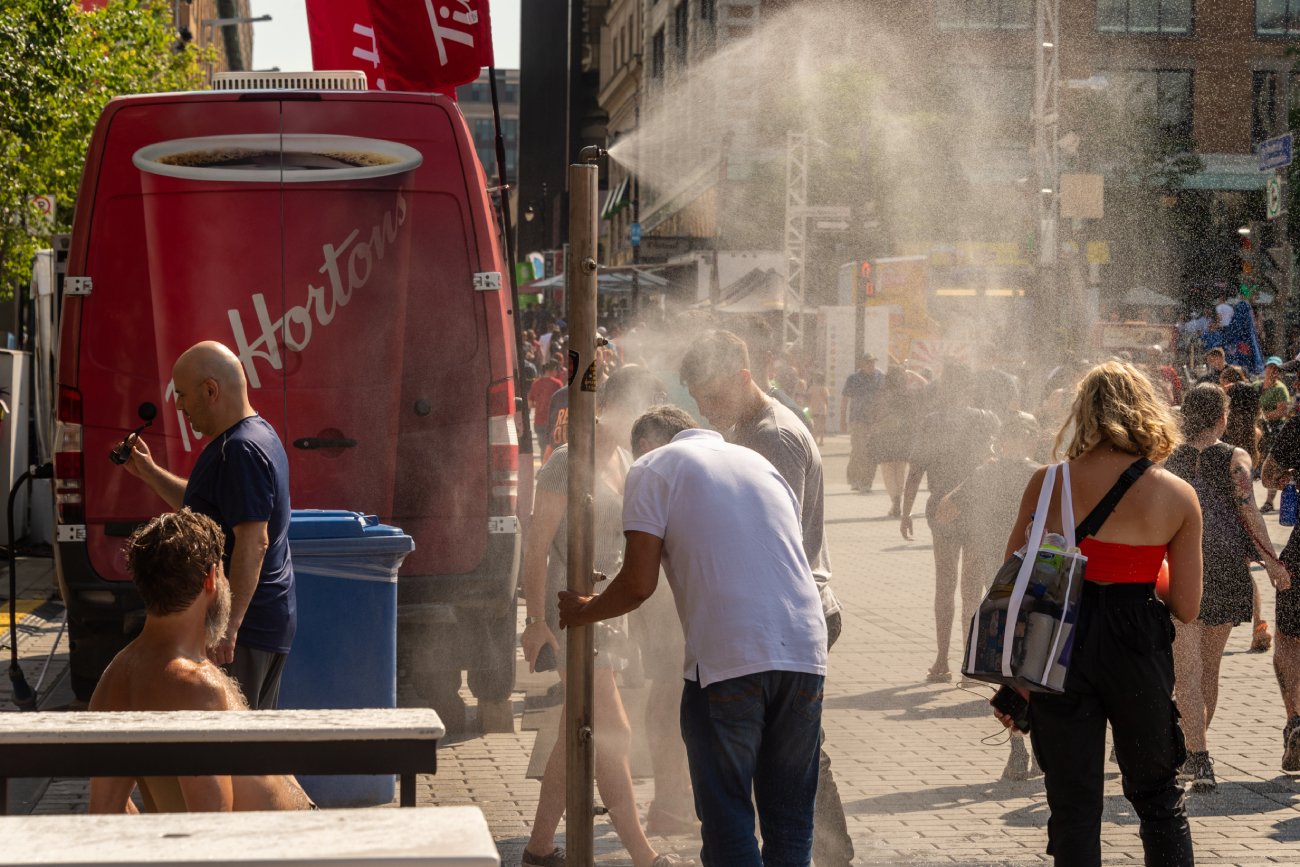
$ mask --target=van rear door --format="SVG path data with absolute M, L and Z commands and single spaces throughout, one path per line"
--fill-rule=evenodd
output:
M 422 165 L 397 180 L 351 187 L 350 197 L 338 196 L 322 185 L 285 185 L 286 261 L 309 251 L 311 268 L 286 269 L 287 351 L 285 404 L 295 506 L 347 508 L 377 513 L 415 537 L 418 547 L 404 563 L 403 574 L 448 576 L 478 569 L 486 551 L 488 489 L 488 395 L 491 373 L 484 302 L 473 286 L 478 253 L 470 206 L 466 163 L 452 110 L 429 97 L 328 94 L 325 105 L 284 101 L 285 134 L 362 136 L 409 146 L 423 154 Z
M 93 282 L 92 294 L 78 299 L 76 387 L 82 398 L 87 553 L 94 572 L 105 580 L 128 580 L 121 549 L 122 539 L 136 524 L 167 508 L 144 485 L 107 460 L 108 451 L 139 424 L 138 407 L 149 402 L 159 407 L 158 417 L 143 435 L 159 463 L 186 477 L 205 443 L 177 411 L 169 373 L 175 358 L 192 344 L 205 339 L 228 340 L 230 298 L 279 282 L 281 238 L 278 183 L 236 185 L 179 179 L 140 170 L 132 160 L 140 150 L 168 140 L 226 135 L 233 131 L 278 135 L 280 120 L 276 104 L 242 102 L 224 95 L 196 99 L 193 95 L 130 101 L 112 114 L 98 165 L 87 168 L 96 181 L 78 206 L 93 209 L 83 244 L 84 272 Z M 284 431 L 283 376 L 268 372 L 252 391 L 251 402 L 278 430 Z M 282 317 L 280 293 L 267 293 L 267 316 Z

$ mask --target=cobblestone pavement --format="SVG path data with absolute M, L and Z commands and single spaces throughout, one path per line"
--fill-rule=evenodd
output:
M 1046 812 L 1041 777 L 1023 783 L 999 782 L 1007 751 L 1000 728 L 987 712 L 988 688 L 923 683 L 933 652 L 933 585 L 928 532 L 919 520 L 916 542 L 904 542 L 895 521 L 884 517 L 890 503 L 878 484 L 875 494 L 853 494 L 844 482 L 847 438 L 831 438 L 826 443 L 827 513 L 836 588 L 845 606 L 843 635 L 832 654 L 824 719 L 829 750 L 861 864 L 1045 864 Z M 1188 796 L 1199 864 L 1250 865 L 1300 862 L 1300 782 L 1280 775 L 1280 727 L 1285 720 L 1268 656 L 1247 653 L 1249 626 L 1234 631 L 1223 667 L 1223 689 L 1209 744 L 1220 783 L 1216 794 Z M 536 732 L 518 730 L 524 690 L 549 684 L 543 676 L 524 676 L 515 702 L 517 732 L 450 740 L 442 747 L 438 775 L 420 779 L 420 803 L 481 806 L 508 865 L 516 865 L 536 806 L 538 783 L 524 777 Z M 1103 844 L 1107 864 L 1142 863 L 1135 816 L 1121 795 L 1117 767 L 1108 765 Z M 36 806 L 37 814 L 85 809 L 85 781 L 53 781 Z M 603 816 L 596 823 L 598 862 L 611 865 L 631 864 Z M 46 633 L 23 644 L 30 679 L 53 638 Z M 665 840 L 665 851 L 694 852 L 697 844 L 687 837 Z M 638 782 L 638 801 L 649 803 L 650 784 Z M 954 633 L 952 666 L 958 665 L 962 640 Z M 1286 537 L 1272 516 L 1268 522 L 1276 541 Z M 1272 622 L 1272 593 L 1264 593 L 1266 617 Z

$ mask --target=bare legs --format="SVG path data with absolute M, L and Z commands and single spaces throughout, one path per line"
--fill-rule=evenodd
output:
M 1175 683 L 1175 700 L 1182 719 L 1187 748 L 1191 752 L 1206 752 L 1206 731 L 1212 721 L 1217 704 L 1219 673 L 1223 652 L 1233 625 L 1207 626 L 1198 619 L 1186 624 L 1176 623 L 1176 635 L 1174 643 Z
M 594 672 L 593 721 L 596 732 L 596 784 L 614 827 L 636 867 L 648 867 L 657 855 L 649 843 L 639 823 L 629 765 L 631 732 L 629 722 L 611 669 L 599 667 Z M 555 834 L 565 809 L 566 775 L 564 740 L 562 733 L 549 757 L 543 778 L 537 811 L 527 850 L 537 855 L 549 854 L 555 847 Z M 561 713 L 560 732 L 564 733 L 566 716 Z
M 1300 714 L 1300 637 L 1286 636 L 1279 631 L 1276 636 L 1276 642 L 1273 662 L 1288 720 Z
M 901 500 L 908 464 L 904 461 L 891 461 L 880 464 L 882 479 L 891 503 L 890 517 L 900 517 Z
M 959 537 L 932 526 L 932 534 L 936 581 L 934 603 L 937 648 L 935 662 L 930 671 L 931 678 L 942 680 L 949 670 L 949 653 L 955 608 L 954 598 L 960 574 L 963 629 L 968 626 L 979 604 L 985 576 L 980 570 L 979 557 L 963 556 L 963 547 Z
M 687 823 L 694 822 L 694 805 L 685 748 L 680 731 L 680 711 L 681 681 L 654 680 L 651 685 L 646 712 L 646 732 L 649 743 L 654 777 L 654 799 L 652 813 L 659 813 L 670 819 L 680 819 Z M 652 827 L 655 821 L 652 817 L 649 822 Z

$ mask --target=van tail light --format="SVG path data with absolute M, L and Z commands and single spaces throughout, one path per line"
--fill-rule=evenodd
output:
M 54 489 L 58 522 L 62 524 L 84 524 L 85 520 L 82 420 L 82 399 L 79 390 L 66 386 L 59 386 L 54 448 Z
M 489 512 L 494 515 L 515 515 L 516 510 L 518 483 L 518 438 L 514 412 L 513 385 L 512 380 L 503 380 L 492 385 L 489 390 L 488 399 L 489 419 L 488 417 L 490 501 L 493 505 Z

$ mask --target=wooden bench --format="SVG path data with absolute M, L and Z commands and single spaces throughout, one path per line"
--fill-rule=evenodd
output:
M 0 840 L 4 841 L 4 862 L 13 867 L 101 865 L 139 865 L 187 867 L 198 865 L 280 864 L 361 867 L 388 867 L 392 865 L 435 865 L 439 867 L 498 867 L 500 859 L 482 812 L 476 807 L 425 807 L 407 810 L 373 808 L 319 811 L 121 815 L 101 816 L 81 815 L 0 817 Z
M 9 778 L 50 777 L 309 774 L 399 774 L 401 806 L 414 807 L 416 774 L 436 772 L 436 745 L 446 731 L 436 712 L 427 708 L 193 712 L 189 711 L 0 713 L 0 802 L 7 811 Z

